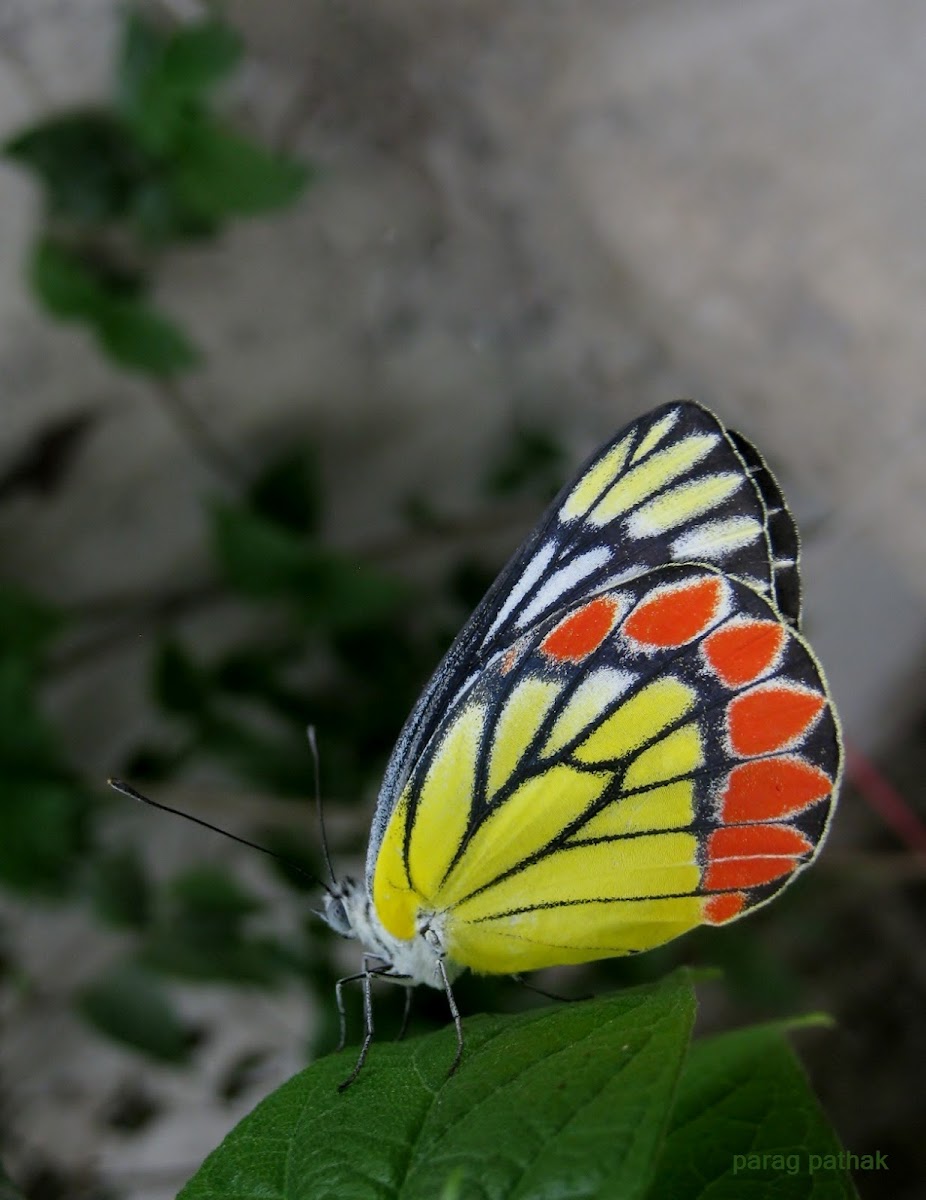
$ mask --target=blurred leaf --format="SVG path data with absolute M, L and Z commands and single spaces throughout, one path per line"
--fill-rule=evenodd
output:
M 96 110 L 78 110 L 49 118 L 15 135 L 2 146 L 5 156 L 37 175 L 45 189 L 45 203 L 50 216 L 78 223 L 98 225 L 121 218 L 127 211 L 137 190 L 150 168 L 130 133 L 113 114 Z
M 44 648 L 46 642 L 60 629 L 61 617 L 52 607 L 37 599 L 25 591 L 9 584 L 2 584 L 0 588 L 0 652 L 8 650 L 16 655 L 31 658 Z
M 212 513 L 212 535 L 214 552 L 229 584 L 244 595 L 288 600 L 307 621 L 334 628 L 371 621 L 396 608 L 406 591 L 401 585 L 372 568 L 308 542 L 251 510 L 235 506 L 215 504 Z
M 125 847 L 108 853 L 100 853 L 90 860 L 88 889 L 95 910 L 102 919 L 118 927 L 141 929 L 149 922 L 152 908 L 151 886 L 140 856 L 133 847 Z
M 296 891 L 317 893 L 322 872 L 320 857 L 317 847 L 321 843 L 299 835 L 292 830 L 275 827 L 263 827 L 254 834 L 254 840 L 276 856 L 270 861 L 276 875 Z M 307 804 L 306 817 L 311 812 Z
M 208 677 L 177 640 L 169 638 L 162 642 L 157 651 L 154 663 L 152 689 L 155 700 L 162 709 L 173 714 L 197 715 L 209 708 L 210 696 Z
M 103 269 L 91 265 L 85 257 L 45 236 L 37 242 L 32 255 L 30 278 L 36 296 L 51 313 L 59 318 L 84 322 L 90 326 L 107 354 L 121 365 L 161 378 L 192 367 L 198 360 L 198 353 L 181 330 L 139 296 L 128 293 L 126 281 L 114 282 Z
M 215 755 L 244 778 L 279 795 L 305 796 L 312 786 L 311 762 L 304 736 L 285 738 L 260 732 L 245 725 L 241 722 L 211 715 L 198 729 L 200 751 Z
M 377 621 L 400 608 L 408 593 L 405 585 L 375 568 L 330 551 L 319 551 L 309 564 L 304 589 L 298 599 L 301 615 L 310 623 L 333 629 L 364 626 Z
M 188 870 L 171 881 L 169 891 L 178 902 L 183 916 L 194 921 L 202 919 L 228 921 L 235 924 L 243 917 L 258 911 L 263 907 L 263 903 L 244 888 L 232 874 L 222 868 L 210 866 L 203 866 Z
M 309 168 L 288 158 L 270 151 L 218 123 L 204 117 L 185 122 L 173 145 L 169 166 L 169 178 L 175 195 L 186 208 L 204 218 L 221 220 L 228 217 L 254 215 L 288 205 L 300 196 L 312 176 Z
M 565 465 L 565 454 L 562 446 L 549 432 L 539 429 L 522 428 L 515 431 L 510 444 L 501 458 L 485 477 L 485 488 L 490 495 L 505 496 L 516 494 L 540 495 L 545 501 L 552 498 L 562 485 Z
M 230 27 L 216 20 L 184 25 L 170 31 L 135 8 L 128 13 L 118 72 L 117 99 L 122 112 L 142 143 L 153 152 L 162 153 L 170 150 L 180 128 L 192 111 L 197 111 L 210 91 L 233 71 L 240 59 L 242 50 L 240 39 Z
M 0 1200 L 25 1200 L 23 1194 L 12 1182 L 2 1165 L 0 1165 Z
M 6 884 L 19 890 L 58 894 L 66 889 L 86 850 L 89 796 L 75 785 L 51 779 L 16 778 L 6 774 L 0 785 L 0 877 Z
M 218 503 L 213 505 L 211 527 L 213 550 L 230 586 L 247 595 L 280 597 L 302 585 L 308 556 L 307 542 L 290 531 L 245 507 Z
M 182 1062 L 188 1059 L 192 1041 L 188 1030 L 174 1008 L 160 981 L 149 972 L 133 964 L 123 963 L 115 966 L 81 993 L 77 1004 L 84 1017 L 102 1033 L 155 1059 L 171 1062 Z
M 98 324 L 111 306 L 119 297 L 78 253 L 48 237 L 38 239 L 33 248 L 30 265 L 30 281 L 35 295 L 50 313 L 62 319 L 83 320 L 94 326 Z
M 127 114 L 133 114 L 141 105 L 141 98 L 149 85 L 150 79 L 158 70 L 170 37 L 170 32 L 166 24 L 155 20 L 134 3 L 125 9 L 122 39 L 116 64 L 115 97 L 118 107 Z
M 181 926 L 153 929 L 141 943 L 140 957 L 143 964 L 152 969 L 177 978 L 202 982 L 223 982 L 241 985 L 270 987 L 276 984 L 284 972 L 289 969 L 289 958 L 284 948 L 270 938 L 245 938 L 239 934 L 225 931 L 221 937 L 214 936 L 207 940 L 193 931 Z
M 652 987 L 516 1016 L 480 1016 L 464 1020 L 466 1047 L 461 1068 L 448 1078 L 455 1040 L 452 1028 L 401 1044 L 375 1043 L 358 1081 L 340 1096 L 335 1089 L 353 1067 L 356 1050 L 322 1059 L 271 1095 L 225 1139 L 179 1196 L 186 1200 L 234 1194 L 240 1200 L 272 1194 L 286 1200 L 337 1193 L 358 1200 L 386 1195 L 425 1200 L 443 1196 L 450 1177 L 457 1177 L 461 1200 L 483 1197 L 619 1197 L 623 1200 L 643 1198 L 658 1154 L 690 1036 L 695 1004 L 690 985 L 681 973 Z
M 317 459 L 311 447 L 302 447 L 269 464 L 250 487 L 248 499 L 255 512 L 279 527 L 306 536 L 317 533 L 321 518 L 322 498 Z
M 846 1170 L 810 1170 L 809 1155 L 837 1156 L 842 1148 L 812 1093 L 801 1068 L 783 1036 L 782 1027 L 763 1026 L 703 1039 L 693 1045 L 680 1085 L 677 1101 L 654 1181 L 648 1193 L 653 1200 L 673 1195 L 714 1200 L 739 1200 L 747 1194 L 753 1200 L 850 1200 L 857 1195 Z M 782 1156 L 779 1165 L 749 1168 L 750 1156 L 763 1156 Z
M 157 377 L 169 377 L 185 371 L 198 364 L 202 356 L 179 326 L 142 300 L 122 300 L 110 306 L 99 321 L 98 332 L 101 344 L 111 358 L 123 366 Z
M 211 238 L 220 232 L 221 222 L 191 211 L 183 205 L 175 194 L 166 175 L 162 172 L 146 181 L 134 194 L 129 215 L 133 228 L 143 243 L 149 247 L 160 248 L 175 240 Z
M 166 905 L 141 942 L 141 960 L 146 966 L 181 977 L 200 980 L 225 980 L 237 983 L 273 984 L 287 965 L 286 956 L 273 939 L 249 936 L 245 931 L 246 920 L 263 907 L 262 902 L 242 887 L 232 874 L 220 868 L 207 866 L 186 871 L 171 881 L 164 898 Z
M 58 752 L 55 733 L 39 709 L 36 693 L 37 682 L 34 665 L 17 656 L 0 656 L 0 770 L 4 776 L 14 775 L 25 776 L 32 774 L 43 776 L 54 770 Z M 4 793 L 0 789 L 0 800 Z

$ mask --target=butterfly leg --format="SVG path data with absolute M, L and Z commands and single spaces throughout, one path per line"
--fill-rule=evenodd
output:
M 439 936 L 435 930 L 429 929 L 423 932 L 436 955 L 436 965 L 448 1003 L 455 1028 L 457 1037 L 457 1049 L 454 1059 L 448 1072 L 448 1076 L 454 1074 L 457 1069 L 462 1058 L 464 1043 L 461 1017 L 451 988 L 444 961 L 446 956 Z
M 373 1039 L 374 1033 L 371 983 L 374 973 L 380 973 L 370 969 L 368 959 L 372 956 L 363 955 L 363 972 L 352 978 L 358 978 L 362 981 L 364 1008 L 364 1036 L 359 1055 L 353 1070 L 346 1080 L 338 1085 L 338 1091 L 343 1092 L 356 1080 L 365 1062 L 368 1051 Z
M 545 990 L 533 984 L 519 974 L 512 974 L 511 978 L 526 989 L 553 1001 L 568 1003 L 577 1002 L 592 999 L 593 997 L 590 993 L 576 997 L 565 996 Z
M 368 972 L 364 971 L 338 979 L 335 984 L 336 1005 L 339 1017 L 339 1039 L 335 1052 L 340 1052 L 345 1048 L 347 1028 L 346 1015 L 343 997 L 343 985 L 349 982 L 353 982 L 364 979 Z
M 404 1010 L 402 1020 L 399 1032 L 396 1041 L 403 1041 L 407 1032 L 411 1008 L 413 988 L 407 986 L 405 995 Z
M 342 1040 L 339 1049 L 343 1048 L 346 1032 L 346 1021 L 340 987 L 343 983 L 359 980 L 362 984 L 364 1003 L 364 1037 L 355 1067 L 348 1078 L 339 1085 L 338 1091 L 342 1092 L 356 1080 L 363 1066 L 374 1035 L 371 980 L 375 977 L 402 983 L 407 977 L 388 973 L 391 969 L 391 964 L 381 962 L 378 956 L 365 954 L 362 959 L 364 971 L 339 980 L 335 987 L 341 1021 Z M 410 1001 L 410 988 L 406 1002 L 406 1015 L 403 1021 L 403 1033 Z M 379 966 L 371 967 L 370 962 L 380 962 Z

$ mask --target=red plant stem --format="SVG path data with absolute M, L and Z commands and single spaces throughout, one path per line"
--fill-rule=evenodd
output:
M 869 806 L 894 833 L 915 853 L 926 855 L 926 827 L 900 792 L 863 753 L 854 747 L 846 746 L 847 766 L 849 777 Z

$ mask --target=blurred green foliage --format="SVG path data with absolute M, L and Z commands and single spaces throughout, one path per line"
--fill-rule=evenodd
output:
M 214 19 L 184 26 L 161 22 L 139 9 L 128 9 L 109 104 L 59 113 L 15 134 L 1 148 L 5 156 L 33 174 L 43 193 L 44 218 L 31 254 L 29 277 L 34 296 L 54 318 L 84 324 L 95 336 L 103 353 L 121 367 L 154 377 L 172 377 L 197 365 L 201 356 L 187 333 L 151 301 L 158 255 L 187 241 L 216 236 L 230 219 L 272 212 L 296 201 L 312 178 L 312 170 L 242 134 L 217 112 L 216 93 L 237 68 L 243 49 L 233 29 Z
M 60 618 L 52 609 L 11 586 L 0 587 L 0 881 L 18 891 L 54 895 L 64 893 L 78 871 L 87 840 L 90 792 L 65 762 L 57 734 L 42 711 L 38 691 L 48 645 L 60 626 Z

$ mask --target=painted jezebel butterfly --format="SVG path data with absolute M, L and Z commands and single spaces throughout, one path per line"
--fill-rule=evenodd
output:
M 338 881 L 325 897 L 325 918 L 335 930 L 365 945 L 362 978 L 368 993 L 373 974 L 445 989 L 460 1033 L 450 982 L 461 970 L 509 974 L 633 953 L 656 947 L 701 924 L 722 925 L 766 903 L 815 858 L 825 838 L 841 773 L 839 725 L 820 666 L 800 632 L 799 537 L 777 482 L 755 448 L 700 404 L 676 401 L 639 418 L 598 451 L 559 494 L 460 632 L 407 720 L 388 764 L 374 815 L 364 881 Z

